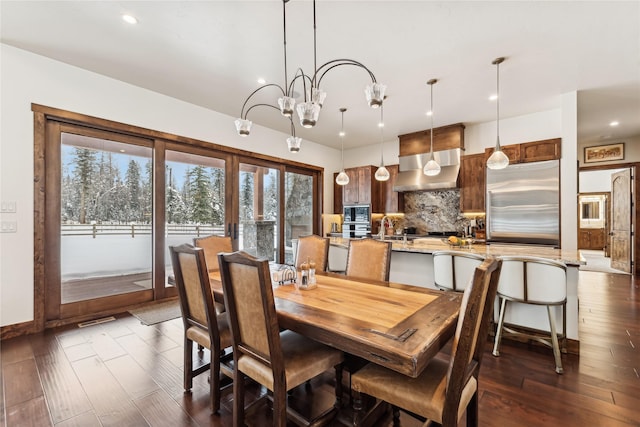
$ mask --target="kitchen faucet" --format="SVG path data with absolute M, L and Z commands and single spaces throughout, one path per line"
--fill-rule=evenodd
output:
M 378 236 L 379 236 L 380 240 L 384 240 L 385 232 L 385 222 L 391 221 L 390 220 L 385 214 L 382 219 L 380 224 L 380 228 Z

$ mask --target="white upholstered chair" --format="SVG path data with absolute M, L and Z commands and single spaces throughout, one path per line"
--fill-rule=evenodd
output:
M 433 253 L 434 273 L 434 282 L 436 287 L 443 290 L 449 290 L 459 292 L 463 292 L 473 277 L 474 271 L 483 261 L 484 257 L 477 254 L 461 251 L 438 251 Z
M 500 304 L 500 310 L 493 351 L 493 356 L 500 356 L 499 347 L 503 336 L 523 336 L 538 341 L 553 349 L 557 374 L 563 373 L 559 337 L 564 341 L 566 332 L 566 316 L 567 284 L 566 267 L 563 263 L 547 259 L 531 257 L 505 257 L 501 257 L 503 264 L 497 293 Z M 508 303 L 532 304 L 547 307 L 550 331 L 530 331 L 522 330 L 518 331 L 505 325 L 505 315 Z M 555 321 L 556 316 L 554 307 L 559 307 L 562 311 L 562 332 L 558 334 Z

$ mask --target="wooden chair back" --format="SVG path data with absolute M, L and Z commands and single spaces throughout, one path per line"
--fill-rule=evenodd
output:
M 447 374 L 446 394 L 442 417 L 443 425 L 456 425 L 459 417 L 458 411 L 463 391 L 471 375 L 477 378 L 488 335 L 490 322 L 496 296 L 502 261 L 493 257 L 488 257 L 474 272 L 473 280 L 465 290 L 452 346 L 451 357 Z
M 298 243 L 295 264 L 296 269 L 300 269 L 301 264 L 307 261 L 308 259 L 314 261 L 316 265 L 316 271 L 326 271 L 328 263 L 329 242 L 329 238 L 327 238 L 315 235 L 308 235 L 310 236 L 298 237 Z
M 381 241 L 368 238 L 357 240 L 351 240 L 348 249 L 346 271 L 346 275 L 351 278 L 358 278 L 379 281 L 389 281 L 392 242 L 388 241 Z
M 275 378 L 284 378 L 284 365 L 280 340 L 280 333 L 271 283 L 269 265 L 267 259 L 258 259 L 244 252 L 239 251 L 232 253 L 222 253 L 218 255 L 225 302 L 227 309 L 233 341 L 234 359 L 237 367 L 242 363 L 241 358 L 250 358 L 271 368 Z
M 207 267 L 209 271 L 218 271 L 219 269 L 217 254 L 221 252 L 233 252 L 232 239 L 228 236 L 210 235 L 210 236 L 195 238 L 193 240 L 194 246 L 202 248 L 204 251 Z
M 212 340 L 219 340 L 217 329 L 217 322 L 204 250 L 187 244 L 177 246 L 171 246 L 170 249 L 176 285 L 178 291 L 185 331 L 191 328 L 197 328 L 208 333 Z

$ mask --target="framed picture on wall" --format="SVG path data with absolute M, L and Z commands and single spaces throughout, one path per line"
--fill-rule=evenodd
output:
M 617 143 L 615 144 L 587 147 L 584 148 L 584 163 L 591 163 L 607 161 L 622 160 L 624 159 L 624 143 Z

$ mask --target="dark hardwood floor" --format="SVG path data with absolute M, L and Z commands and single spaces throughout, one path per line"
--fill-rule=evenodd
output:
M 1 343 L 0 426 L 111 426 L 231 426 L 231 387 L 225 390 L 220 415 L 210 415 L 206 374 L 195 379 L 192 393 L 184 393 L 182 387 L 182 322 L 178 319 L 147 327 L 126 313 L 115 321 L 82 328 L 68 326 L 46 331 L 45 333 L 6 340 Z M 499 359 L 491 356 L 491 346 L 487 345 L 480 376 L 480 426 L 640 426 L 640 283 L 629 276 L 580 271 L 579 295 L 580 313 L 580 356 L 563 354 L 564 375 L 556 375 L 551 350 L 504 342 Z M 313 382 L 310 395 L 302 388 L 289 397 L 292 404 L 314 411 L 317 400 L 330 403 L 332 398 L 331 376 L 327 375 Z M 270 426 L 267 405 L 250 419 L 251 425 Z M 402 413 L 402 426 L 417 426 L 422 424 Z M 390 426 L 390 420 L 382 420 L 377 426 Z M 264 392 L 256 387 L 253 391 L 254 398 Z

